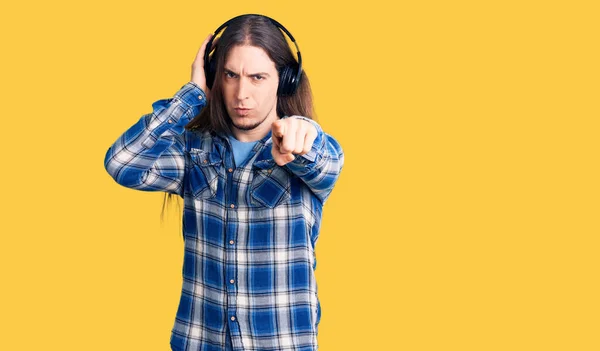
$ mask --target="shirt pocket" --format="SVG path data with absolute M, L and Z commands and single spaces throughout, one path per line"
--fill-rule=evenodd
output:
M 203 199 L 207 199 L 214 198 L 217 192 L 219 176 L 218 175 L 218 170 L 222 162 L 219 156 L 213 153 L 198 149 L 194 149 L 190 151 L 191 167 L 188 178 L 189 180 L 189 189 L 194 198 Z
M 277 165 L 273 162 L 261 162 L 254 163 L 253 168 L 253 178 L 250 187 L 251 198 L 253 206 L 273 208 L 286 203 L 290 200 L 291 196 L 290 187 L 291 181 L 289 172 L 283 167 Z

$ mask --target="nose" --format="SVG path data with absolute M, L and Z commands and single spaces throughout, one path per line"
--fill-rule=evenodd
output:
M 249 84 L 244 77 L 241 77 L 238 82 L 237 89 L 237 99 L 239 100 L 243 100 L 248 98 L 249 97 L 250 87 L 247 85 Z

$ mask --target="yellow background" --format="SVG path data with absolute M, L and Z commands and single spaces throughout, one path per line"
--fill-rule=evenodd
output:
M 593 1 L 405 1 L 392 6 L 392 1 L 345 2 L 219 1 L 108 1 L 98 2 L 59 1 L 9 2 L 0 10 L 2 121 L 2 203 L 0 329 L 0 350 L 167 350 L 181 286 L 182 243 L 178 208 L 173 203 L 163 224 L 159 219 L 164 193 L 146 193 L 118 186 L 103 169 L 104 154 L 117 137 L 151 109 L 151 102 L 171 96 L 190 79 L 191 64 L 203 39 L 226 20 L 241 13 L 263 13 L 284 24 L 297 39 L 313 89 L 319 123 L 345 148 L 346 165 L 326 207 L 317 249 L 317 277 L 323 315 L 319 331 L 320 350 L 600 350 L 599 255 L 599 99 L 598 8 Z

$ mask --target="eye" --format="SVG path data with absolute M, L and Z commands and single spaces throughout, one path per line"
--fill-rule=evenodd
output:
M 263 80 L 264 78 L 264 76 L 258 75 L 253 76 L 255 77 L 255 79 L 259 80 Z
M 236 75 L 233 72 L 227 71 L 226 70 L 225 75 L 230 78 L 235 78 Z

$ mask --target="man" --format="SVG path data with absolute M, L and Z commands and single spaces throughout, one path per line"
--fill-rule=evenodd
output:
M 106 153 L 105 169 L 122 186 L 145 191 L 161 191 L 181 196 L 185 203 L 183 216 L 184 252 L 182 293 L 170 341 L 173 350 L 316 350 L 318 325 L 321 315 L 314 272 L 316 268 L 315 246 L 319 233 L 323 207 L 340 174 L 344 160 L 341 146 L 313 120 L 312 98 L 308 79 L 301 67 L 301 55 L 296 61 L 280 29 L 290 35 L 279 23 L 262 15 L 242 15 L 228 21 L 210 59 L 212 34 L 205 39 L 192 66 L 192 78 L 170 99 L 157 100 L 153 105 L 153 112 L 145 115 L 113 144 Z

